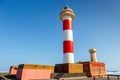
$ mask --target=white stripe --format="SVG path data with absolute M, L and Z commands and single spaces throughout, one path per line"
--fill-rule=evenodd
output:
M 74 63 L 74 53 L 64 53 L 64 63 Z
M 68 20 L 72 20 L 71 16 L 64 16 L 63 19 L 63 21 L 67 19 Z
M 63 36 L 64 42 L 65 40 L 69 40 L 73 41 L 73 34 L 72 30 L 64 30 L 63 32 Z

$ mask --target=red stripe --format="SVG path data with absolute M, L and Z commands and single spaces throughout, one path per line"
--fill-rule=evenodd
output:
M 73 42 L 71 41 L 64 41 L 63 44 L 63 52 L 66 53 L 73 53 L 74 52 L 73 47 Z
M 63 23 L 63 30 L 72 30 L 72 27 L 71 20 L 64 20 Z

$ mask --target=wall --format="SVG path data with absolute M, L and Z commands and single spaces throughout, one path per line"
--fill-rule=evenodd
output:
M 22 75 L 21 73 L 16 77 L 19 79 L 23 80 L 36 79 L 50 79 L 50 78 L 52 71 L 51 70 L 47 70 L 35 69 L 22 69 Z
M 17 72 L 16 78 L 18 79 L 16 80 L 27 80 L 32 79 L 30 80 L 41 79 L 50 79 L 51 77 L 51 73 L 54 73 L 54 66 L 42 65 L 28 64 L 22 64 L 20 65 L 19 66 Z
M 11 66 L 9 72 L 10 75 L 16 75 L 17 73 L 17 71 L 18 67 L 16 66 Z

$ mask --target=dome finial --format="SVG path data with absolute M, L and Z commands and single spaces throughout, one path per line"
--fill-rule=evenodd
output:
M 69 7 L 67 4 L 64 8 L 64 9 L 68 9 Z
M 63 20 L 63 17 L 66 16 L 71 16 L 72 20 L 73 20 L 75 15 L 72 9 L 68 7 L 70 6 L 66 5 L 64 8 L 64 10 L 63 8 L 60 14 L 60 19 Z

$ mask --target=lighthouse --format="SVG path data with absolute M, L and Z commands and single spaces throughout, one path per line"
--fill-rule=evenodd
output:
M 63 63 L 61 64 L 56 64 L 55 67 L 55 73 L 68 73 L 72 74 L 77 73 L 83 73 L 83 65 L 79 63 L 78 65 L 78 63 L 74 63 L 74 53 L 73 38 L 72 23 L 72 22 L 74 19 L 75 15 L 72 9 L 67 6 L 65 6 L 60 13 L 60 20 L 62 21 L 63 25 Z
M 66 63 L 74 63 L 74 53 L 73 38 L 72 24 L 73 18 L 74 20 L 75 15 L 72 9 L 67 6 L 66 5 L 62 11 L 61 11 L 60 15 L 60 19 L 63 23 L 63 62 Z

